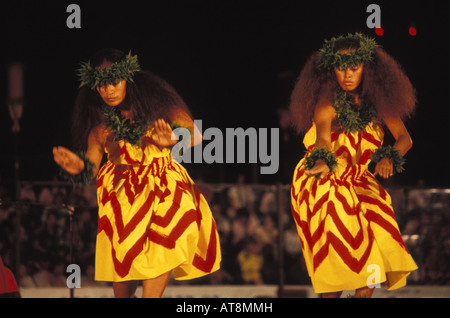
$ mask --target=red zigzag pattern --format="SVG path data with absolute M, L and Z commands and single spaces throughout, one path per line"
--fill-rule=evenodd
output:
M 98 234 L 104 231 L 111 243 L 113 260 L 116 272 L 123 278 L 128 274 L 134 259 L 142 252 L 144 243 L 147 239 L 156 244 L 161 245 L 169 249 L 175 248 L 177 240 L 192 223 L 196 222 L 199 228 L 201 220 L 201 215 L 198 205 L 196 209 L 192 209 L 185 212 L 168 236 L 151 229 L 144 233 L 127 252 L 123 260 L 119 261 L 112 243 L 114 231 L 110 221 L 106 215 L 98 219 Z M 127 224 L 123 224 L 122 209 L 114 191 L 108 194 L 107 190 L 103 188 L 103 194 L 101 200 L 103 206 L 110 202 L 113 212 L 116 225 L 116 229 L 119 239 L 119 243 L 123 242 L 136 227 L 144 218 L 151 209 L 157 195 L 162 203 L 165 198 L 172 194 L 168 188 L 163 194 L 159 189 L 151 192 L 137 212 Z M 153 217 L 152 222 L 160 227 L 165 228 L 171 223 L 175 215 L 179 210 L 182 197 L 185 192 L 192 191 L 188 184 L 177 181 L 172 204 L 163 217 L 157 215 Z M 216 224 L 212 218 L 210 236 L 206 257 L 204 260 L 200 255 L 195 254 L 193 264 L 197 268 L 205 272 L 209 272 L 214 264 L 216 257 Z M 136 192 L 140 191 L 148 182 L 148 178 L 143 178 L 143 184 L 137 185 L 138 180 L 132 169 L 126 171 L 132 175 L 125 180 L 125 191 L 132 205 L 132 198 L 136 195 L 132 193 L 132 188 L 137 189 Z M 110 166 L 105 166 L 106 171 L 98 181 L 97 186 L 102 184 L 104 175 L 114 169 L 114 165 L 110 163 Z M 195 185 L 192 185 L 194 194 L 197 204 L 200 200 L 201 193 Z M 122 172 L 116 170 L 115 183 L 119 181 L 123 177 Z M 168 181 L 163 179 L 162 183 Z
M 346 153 L 347 157 L 347 167 L 340 177 L 331 178 L 329 174 L 327 178 L 313 181 L 308 191 L 305 187 L 310 178 L 304 174 L 303 164 L 299 166 L 291 189 L 292 206 L 291 206 L 294 218 L 306 241 L 300 239 L 303 250 L 307 247 L 311 252 L 317 242 L 325 236 L 325 242 L 322 246 L 313 256 L 314 271 L 316 270 L 328 255 L 331 245 L 342 260 L 352 271 L 359 273 L 364 266 L 370 254 L 374 239 L 370 224 L 367 228 L 367 245 L 360 259 L 354 257 L 347 245 L 354 250 L 360 248 L 364 241 L 363 226 L 361 222 L 361 214 L 370 223 L 377 225 L 385 231 L 401 246 L 408 252 L 399 232 L 388 220 L 392 218 L 395 222 L 395 216 L 391 207 L 386 202 L 387 193 L 374 177 L 365 170 L 361 170 L 362 166 L 368 163 L 372 150 L 368 148 L 363 152 L 356 165 L 353 164 L 350 150 L 345 145 L 341 145 L 336 151 L 336 155 L 340 156 Z M 381 147 L 381 142 L 365 131 L 357 135 L 357 139 L 351 133 L 333 132 L 331 138 L 334 143 L 340 134 L 344 134 L 352 148 L 358 149 L 363 139 L 377 147 Z M 357 216 L 360 228 L 354 237 L 342 222 L 336 210 L 336 205 L 349 216 Z M 335 201 L 330 200 L 329 191 L 317 199 L 313 205 L 309 202 L 311 198 L 316 200 L 317 187 L 321 186 L 329 182 L 330 191 L 334 187 Z M 326 209 L 326 216 L 320 222 L 312 234 L 309 222 L 321 209 Z M 346 244 L 335 234 L 325 229 L 325 220 L 330 217 Z M 347 196 L 357 198 L 353 206 L 340 191 L 348 191 Z M 306 217 L 302 220 L 299 211 L 299 207 L 306 208 Z M 373 197 L 362 193 L 375 192 Z M 312 150 L 315 145 L 310 145 L 307 149 Z M 373 192 L 376 185 L 378 191 Z M 297 193 L 295 188 L 300 189 Z M 355 193 L 351 194 L 352 188 Z M 369 206 L 374 206 L 373 210 Z

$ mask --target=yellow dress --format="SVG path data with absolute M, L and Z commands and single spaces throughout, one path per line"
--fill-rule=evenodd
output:
M 112 133 L 107 137 L 105 149 L 109 159 L 100 170 L 97 177 L 97 191 L 99 211 L 96 253 L 95 279 L 101 281 L 115 281 L 142 280 L 156 277 L 171 270 L 177 280 L 191 279 L 211 273 L 219 268 L 221 259 L 219 240 L 215 222 L 207 202 L 184 168 L 171 158 L 170 149 L 160 148 L 153 143 L 150 137 L 151 133 L 147 132 L 140 146 L 133 145 L 122 140 L 114 143 Z
M 385 282 L 388 291 L 405 285 L 407 275 L 417 267 L 402 239 L 392 207 L 390 196 L 368 169 L 371 153 L 382 145 L 384 133 L 380 126 L 370 123 L 363 131 L 349 133 L 341 131 L 331 132 L 332 151 L 336 154 L 338 165 L 335 171 L 322 180 L 306 176 L 304 168 L 306 157 L 301 160 L 295 169 L 291 191 L 292 212 L 295 220 L 308 272 L 316 293 L 334 292 L 355 289 Z M 304 138 L 304 144 L 307 150 L 312 151 L 316 138 L 316 128 L 313 123 Z

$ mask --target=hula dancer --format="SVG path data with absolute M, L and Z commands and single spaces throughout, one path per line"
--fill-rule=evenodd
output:
M 81 86 L 75 103 L 73 117 L 73 133 L 78 148 L 87 152 L 77 154 L 63 147 L 54 147 L 54 160 L 63 168 L 64 175 L 75 184 L 84 184 L 96 176 L 99 213 L 96 252 L 95 276 L 96 280 L 113 282 L 115 297 L 133 297 L 139 281 L 143 281 L 143 297 L 161 297 L 172 273 L 175 279 L 182 280 L 196 278 L 218 270 L 221 258 L 218 233 L 208 204 L 184 168 L 172 158 L 170 148 L 179 141 L 173 139 L 173 123 L 191 130 L 191 145 L 194 140 L 194 133 L 199 134 L 191 118 L 188 108 L 173 88 L 159 77 L 141 70 L 136 56 L 112 49 L 98 51 L 88 63 L 83 63 L 79 71 Z M 101 167 L 102 157 L 106 151 L 109 160 Z
M 357 33 L 338 37 L 325 42 L 324 46 L 309 58 L 300 74 L 291 96 L 290 107 L 298 133 L 306 131 L 303 142 L 308 152 L 295 169 L 291 191 L 292 211 L 297 227 L 307 268 L 314 290 L 323 297 L 339 297 L 343 290 L 355 290 L 355 297 L 372 297 L 374 284 L 384 283 L 389 291 L 405 285 L 408 274 L 417 268 L 401 236 L 391 204 L 391 198 L 376 179 L 376 175 L 386 178 L 403 171 L 404 156 L 413 144 L 402 120 L 412 114 L 416 101 L 415 92 L 409 80 L 396 61 L 377 45 L 372 38 Z M 388 128 L 396 140 L 394 146 L 383 146 L 384 126 Z M 374 175 L 367 168 L 371 160 L 376 162 Z

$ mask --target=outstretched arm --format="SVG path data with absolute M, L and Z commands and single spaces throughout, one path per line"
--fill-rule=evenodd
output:
M 53 147 L 53 154 L 55 162 L 63 169 L 72 175 L 76 175 L 83 171 L 85 167 L 83 160 L 76 154 L 70 150 L 66 148 L 61 146 L 56 146 L 58 147 Z
M 59 165 L 66 171 L 70 174 L 75 175 L 81 173 L 85 169 L 85 165 L 82 159 L 76 154 L 70 150 L 64 147 L 59 146 L 53 148 L 53 153 L 55 162 Z M 104 147 L 99 134 L 99 128 L 92 130 L 89 136 L 88 141 L 88 148 L 86 153 L 86 157 L 94 164 L 93 173 L 93 177 L 97 174 L 100 166 L 104 151 Z

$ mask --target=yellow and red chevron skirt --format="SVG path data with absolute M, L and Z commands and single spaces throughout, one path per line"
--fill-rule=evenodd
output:
M 123 141 L 113 142 L 111 134 L 107 139 L 105 148 L 109 159 L 102 167 L 97 177 L 97 192 L 99 209 L 96 254 L 95 279 L 101 281 L 121 281 L 150 279 L 172 270 L 175 279 L 180 280 L 196 278 L 210 273 L 219 269 L 221 256 L 218 233 L 212 214 L 207 202 L 186 171 L 180 164 L 172 160 L 170 150 L 165 148 L 161 149 L 152 142 L 149 133 L 142 139 L 142 146 L 132 145 Z
M 368 169 L 371 153 L 382 145 L 384 133 L 381 127 L 371 123 L 361 132 L 348 133 L 341 131 L 332 131 L 332 151 L 336 154 L 338 165 L 335 171 L 322 180 L 306 176 L 304 168 L 305 158 L 301 160 L 295 169 L 291 191 L 292 212 L 295 220 L 307 269 L 316 293 L 334 292 L 355 289 L 384 282 L 389 291 L 406 285 L 406 276 L 417 267 L 402 239 L 392 207 L 390 196 Z M 314 123 L 304 136 L 304 144 L 307 150 L 313 150 L 316 139 L 316 129 Z

